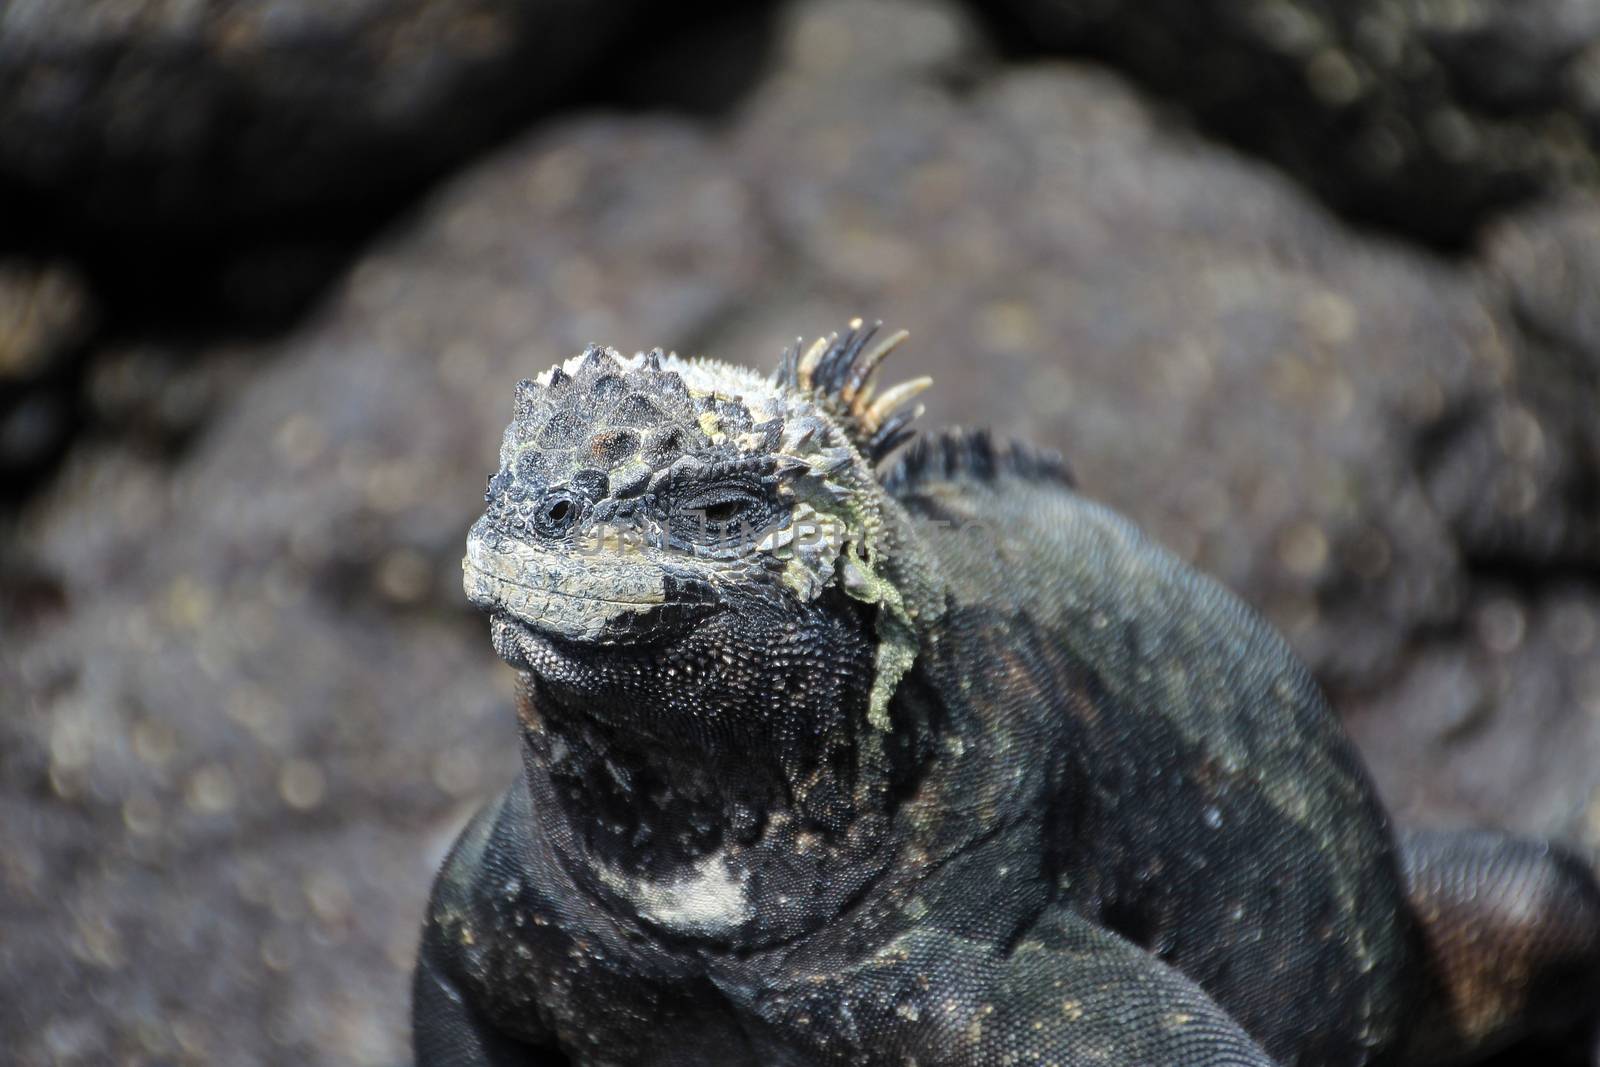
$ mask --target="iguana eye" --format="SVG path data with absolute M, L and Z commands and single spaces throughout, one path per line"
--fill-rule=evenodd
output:
M 701 511 L 707 522 L 720 525 L 732 521 L 748 509 L 748 502 L 741 499 L 729 499 L 704 506 Z
M 754 510 L 759 503 L 755 495 L 742 487 L 726 486 L 695 495 L 680 506 L 680 512 L 694 518 L 703 518 L 708 524 L 723 525 L 733 521 Z
M 766 515 L 768 508 L 766 499 L 751 487 L 737 483 L 725 483 L 692 494 L 677 503 L 673 509 L 672 524 L 676 535 L 697 540 L 719 540 L 745 526 L 759 526 Z

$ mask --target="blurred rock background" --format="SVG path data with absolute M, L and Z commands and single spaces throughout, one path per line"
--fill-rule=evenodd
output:
M 1084 484 L 1272 616 L 1330 689 L 1397 812 L 1416 823 L 1496 825 L 1600 845 L 1600 14 L 1582 0 L 1031 0 L 645 4 L 642 0 L 12 1 L 0 10 L 0 1040 L 16 1064 L 403 1064 L 414 935 L 432 871 L 464 815 L 515 771 L 510 681 L 459 593 L 458 560 L 517 380 L 594 341 L 770 364 L 787 341 L 864 313 L 914 331 L 902 365 L 935 375 L 928 422 L 990 423 L 1065 451 Z

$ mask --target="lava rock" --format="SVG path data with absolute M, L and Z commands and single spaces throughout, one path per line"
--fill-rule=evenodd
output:
M 0 387 L 9 389 L 47 375 L 54 361 L 84 337 L 92 320 L 92 305 L 83 283 L 71 269 L 58 264 L 41 266 L 20 262 L 0 262 Z
M 636 5 L 617 0 L 599 5 L 560 0 L 516 4 L 505 0 L 293 0 L 267 5 L 226 0 L 156 5 L 118 0 L 54 0 L 8 4 L 0 13 L 0 176 L 79 217 L 142 232 L 227 225 L 232 221 L 357 201 L 386 185 L 434 170 L 484 143 L 520 106 L 553 96 L 592 58 Z
M 1273 161 L 1340 209 L 1421 239 L 1457 247 L 1469 246 L 1477 227 L 1503 207 L 1546 188 L 1595 188 L 1600 178 L 1600 11 L 1585 0 L 1533 0 L 1529 2 L 1396 0 L 1170 0 L 1148 3 L 1005 0 L 977 6 L 1021 52 L 1062 51 L 1104 58 L 1150 87 L 1212 131 Z
M 1600 573 L 1600 315 L 1600 202 L 1568 199 L 1539 205 L 1500 220 L 1487 233 L 1483 261 L 1488 301 L 1498 304 L 1507 339 L 1517 354 L 1494 390 L 1461 398 L 1430 434 L 1420 455 L 1422 473 L 1435 507 L 1447 520 L 1469 568 L 1528 587 Z
M 11 497 L 13 489 L 32 482 L 35 475 L 61 450 L 72 432 L 70 390 L 64 384 L 76 355 L 92 328 L 95 314 L 94 303 L 78 272 L 60 263 L 42 264 L 19 261 L 0 261 L 0 481 L 6 483 L 0 497 Z
M 1396 818 L 1408 824 L 1454 827 L 1482 826 L 1553 835 L 1600 853 L 1600 688 L 1600 594 L 1581 586 L 1533 591 L 1486 581 L 1479 583 L 1461 625 L 1417 646 L 1401 674 L 1380 693 L 1345 701 L 1346 720 Z

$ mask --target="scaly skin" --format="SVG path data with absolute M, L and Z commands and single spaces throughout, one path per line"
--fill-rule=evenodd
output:
M 970 433 L 918 436 L 884 472 L 878 467 L 911 436 L 907 403 L 925 381 L 875 393 L 876 364 L 896 342 L 856 328 L 787 356 L 772 379 L 719 363 L 593 349 L 517 390 L 516 410 L 463 564 L 468 595 L 491 616 L 494 647 L 519 673 L 524 774 L 465 829 L 434 890 L 417 971 L 414 1012 L 418 1064 L 1344 1064 L 1465 1061 L 1532 1031 L 1582 1026 L 1600 1008 L 1600 893 L 1592 871 L 1558 848 L 1489 835 L 1411 835 L 1397 843 L 1357 757 L 1303 666 L 1255 612 L 1074 490 L 1058 460 Z

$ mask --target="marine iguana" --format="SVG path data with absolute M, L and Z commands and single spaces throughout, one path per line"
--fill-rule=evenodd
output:
M 518 673 L 523 774 L 463 830 L 434 888 L 414 982 L 414 1036 L 419 1065 L 529 1064 L 1299 1064 L 1303 1066 L 1466 1061 L 1537 1029 L 1577 1028 L 1600 1010 L 1600 891 L 1591 868 L 1561 847 L 1488 833 L 1396 833 L 1357 756 L 1306 669 L 1255 611 L 1076 491 L 1060 458 L 980 433 L 914 431 L 921 379 L 877 391 L 878 364 L 901 339 L 855 323 L 847 332 L 789 349 L 775 375 L 653 352 L 628 358 L 597 346 L 515 389 L 515 410 L 463 561 L 466 594 L 490 616 L 494 648 Z

